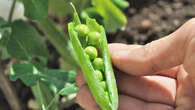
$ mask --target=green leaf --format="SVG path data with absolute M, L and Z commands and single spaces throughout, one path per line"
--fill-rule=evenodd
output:
M 52 86 L 52 87 L 55 91 L 59 91 L 65 87 L 66 87 L 66 83 L 74 83 L 75 81 L 76 73 L 73 71 L 65 72 L 61 70 L 48 70 L 42 73 L 41 74 L 41 81 L 51 86 Z
M 25 16 L 31 19 L 35 20 L 39 20 L 47 18 L 48 14 L 48 0 L 22 0 L 23 4 L 24 4 L 25 12 Z
M 0 30 L 0 48 L 2 48 L 6 47 L 6 46 L 11 35 L 11 28 L 9 27 L 5 27 L 1 29 Z
M 77 87 L 75 83 L 74 84 L 68 83 L 67 83 L 63 89 L 58 93 L 61 95 L 67 95 L 77 92 L 79 88 Z
M 66 95 L 71 93 L 75 93 L 78 89 L 79 88 L 75 85 L 75 81 L 76 73 L 73 71 L 65 72 L 61 70 L 56 70 L 54 69 L 43 72 L 38 71 L 38 70 L 33 64 L 27 63 L 14 63 L 11 68 L 10 76 L 10 80 L 15 81 L 18 79 L 21 79 L 25 85 L 30 86 L 34 86 L 39 81 L 47 85 L 52 88 L 52 89 L 55 93 L 59 93 L 58 92 L 63 95 Z
M 38 33 L 32 26 L 24 22 L 24 21 L 19 20 L 14 22 L 13 21 L 12 28 L 12 33 L 7 45 L 7 49 L 9 54 L 13 57 L 20 60 L 29 60 L 35 57 L 41 57 L 40 60 L 43 56 L 43 58 L 47 59 L 48 54 L 48 50 L 47 50 L 46 46 Z
M 68 35 L 64 34 L 64 32 L 58 28 L 56 24 L 50 19 L 48 18 L 49 19 L 42 20 L 38 22 L 39 26 L 43 31 L 46 35 L 48 39 L 54 46 L 55 48 L 56 46 L 56 50 L 60 53 L 64 60 L 65 61 L 71 65 L 74 69 L 75 70 L 79 69 L 78 63 L 74 54 L 74 51 L 71 50 L 73 50 L 72 45 L 69 39 L 68 40 Z
M 118 29 L 121 29 L 127 22 L 127 20 L 125 16 L 120 10 L 120 9 L 115 6 L 112 2 L 111 0 L 92 0 L 92 3 L 95 9 L 103 18 L 103 23 L 105 27 L 107 32 L 114 32 Z
M 4 60 L 10 57 L 8 53 L 7 54 L 7 50 L 6 46 L 9 39 L 11 35 L 11 28 L 7 26 L 5 26 L 7 22 L 2 18 L 0 16 L 0 49 L 2 53 L 1 56 L 2 59 Z
M 8 42 L 11 32 L 11 28 L 7 26 L 5 28 L 6 23 L 7 23 L 4 19 L 0 17 L 0 48 L 2 48 L 6 46 L 7 44 L 7 40 Z
M 45 107 L 49 104 L 52 99 L 53 95 L 52 91 L 44 84 L 40 81 L 41 75 L 39 74 L 41 74 L 35 67 L 35 66 L 29 63 L 14 63 L 12 66 L 10 74 L 10 80 L 14 81 L 18 79 L 21 79 L 24 84 L 31 87 L 32 90 L 37 102 L 38 102 L 40 106 Z M 46 109 L 49 110 L 59 110 L 57 108 L 56 102 L 51 105 L 50 109 Z
M 15 81 L 18 79 L 21 79 L 25 85 L 30 86 L 34 86 L 37 82 L 39 79 L 40 78 L 38 74 L 39 74 L 38 70 L 31 64 L 25 63 L 14 63 L 11 68 L 10 76 L 10 80 Z
M 89 0 L 49 0 L 49 11 L 53 13 L 57 14 L 57 16 L 62 17 L 64 17 L 68 15 L 68 14 L 72 14 L 72 9 L 69 3 L 70 2 L 72 2 L 80 11 L 89 5 Z
M 0 18 L 0 27 L 5 24 L 6 24 L 6 22 L 1 16 Z
M 2 54 L 1 55 L 1 59 L 4 60 L 5 60 L 11 57 L 8 53 L 7 50 L 6 46 L 5 48 L 4 46 L 1 50 Z

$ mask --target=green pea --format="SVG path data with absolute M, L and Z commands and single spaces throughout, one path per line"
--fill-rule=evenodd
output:
M 97 70 L 95 70 L 95 73 L 99 80 L 102 81 L 103 79 L 103 75 L 101 71 Z
M 86 26 L 88 25 L 80 24 L 76 26 L 75 29 L 78 33 L 80 37 L 81 36 L 84 36 L 88 34 L 89 30 L 90 29 Z
M 93 31 L 95 32 L 89 32 L 88 35 L 88 40 L 89 44 L 93 45 L 97 45 L 98 44 L 101 37 L 101 34 L 99 32 Z
M 104 63 L 102 58 L 95 58 L 93 62 L 93 65 L 95 69 L 102 70 L 104 66 Z
M 96 48 L 92 46 L 89 46 L 85 48 L 85 52 L 86 52 L 90 59 L 91 60 L 95 59 L 98 55 L 97 49 Z
M 106 85 L 105 81 L 101 81 L 100 83 L 102 88 L 103 86 L 103 89 L 106 89 Z

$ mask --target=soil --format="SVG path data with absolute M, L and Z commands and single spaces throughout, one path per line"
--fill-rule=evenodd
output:
M 132 6 L 125 10 L 124 11 L 128 19 L 128 21 L 125 30 L 116 32 L 118 33 L 108 35 L 108 41 L 111 43 L 118 42 L 116 43 L 137 44 L 145 44 L 157 39 L 158 39 L 169 34 L 175 30 L 179 27 L 185 22 L 191 18 L 195 17 L 195 0 L 130 0 L 131 5 Z M 23 104 L 25 110 L 29 110 L 27 106 L 28 99 L 29 100 L 33 98 L 31 91 L 30 90 L 30 89 L 25 86 L 19 81 L 12 83 L 15 88 L 15 90 Z M 1 91 L 0 92 L 0 110 L 10 110 L 9 106 Z M 70 108 L 64 110 L 81 110 L 77 104 L 75 104 Z M 53 65 L 56 65 L 56 61 Z M 48 66 L 52 66 L 52 64 L 51 62 L 51 64 Z
M 125 11 L 126 15 L 128 19 L 128 22 L 124 31 L 120 31 L 116 34 L 112 35 L 109 36 L 109 42 L 115 42 L 132 44 L 145 44 L 152 41 L 160 38 L 169 34 L 175 30 L 185 22 L 191 18 L 195 17 L 195 11 L 194 13 L 195 5 L 195 1 L 193 0 L 131 0 L 130 3 L 131 3 L 131 7 L 126 10 Z

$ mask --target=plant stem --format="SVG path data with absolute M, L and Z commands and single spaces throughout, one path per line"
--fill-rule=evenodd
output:
M 36 100 L 39 105 L 39 106 L 41 109 L 42 110 L 46 110 L 46 107 L 49 105 L 50 105 L 50 109 L 47 109 L 48 110 L 59 110 L 58 107 L 57 101 L 55 101 L 51 104 L 49 103 L 53 100 L 54 94 L 49 87 L 49 86 L 39 81 L 32 87 L 31 88 L 32 92 Z M 31 62 L 31 60 L 27 61 L 30 62 Z M 39 72 L 36 74 L 40 74 Z M 41 67 L 40 70 L 42 70 Z
M 47 19 L 40 21 L 38 21 L 39 26 L 41 29 L 46 35 L 46 36 L 49 40 L 55 47 L 57 50 L 63 57 L 65 61 L 66 62 L 72 66 L 75 70 L 79 69 L 79 66 L 77 60 L 76 62 L 76 57 L 74 55 L 72 45 L 69 40 L 67 35 L 64 34 L 63 31 L 60 30 L 53 21 L 48 18 Z
M 31 88 L 33 92 L 33 96 L 34 95 L 36 100 L 39 104 L 42 109 L 42 110 L 46 110 L 46 107 L 50 104 L 53 99 L 54 96 L 53 95 L 49 88 L 47 86 L 40 82 L 38 82 L 35 86 L 31 87 Z M 48 110 L 59 110 L 56 102 L 52 104 Z
M 13 0 L 13 1 L 9 14 L 8 19 L 8 23 L 11 23 L 14 11 L 16 3 L 16 0 Z
M 19 99 L 15 92 L 13 87 L 6 77 L 2 71 L 0 73 L 0 89 L 3 93 L 6 99 L 9 104 L 11 109 L 14 110 L 20 110 L 24 109 L 22 107 Z

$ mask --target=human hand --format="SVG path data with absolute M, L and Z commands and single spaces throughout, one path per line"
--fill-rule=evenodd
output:
M 190 20 L 173 33 L 161 39 L 152 42 L 143 46 L 137 45 L 113 44 L 109 44 L 109 49 L 111 56 L 113 65 L 118 69 L 115 72 L 119 93 L 119 106 L 118 110 L 195 110 L 195 51 L 195 18 Z M 77 95 L 77 102 L 86 110 L 101 110 L 95 102 L 85 82 L 81 72 L 77 73 L 77 83 L 80 89 Z

